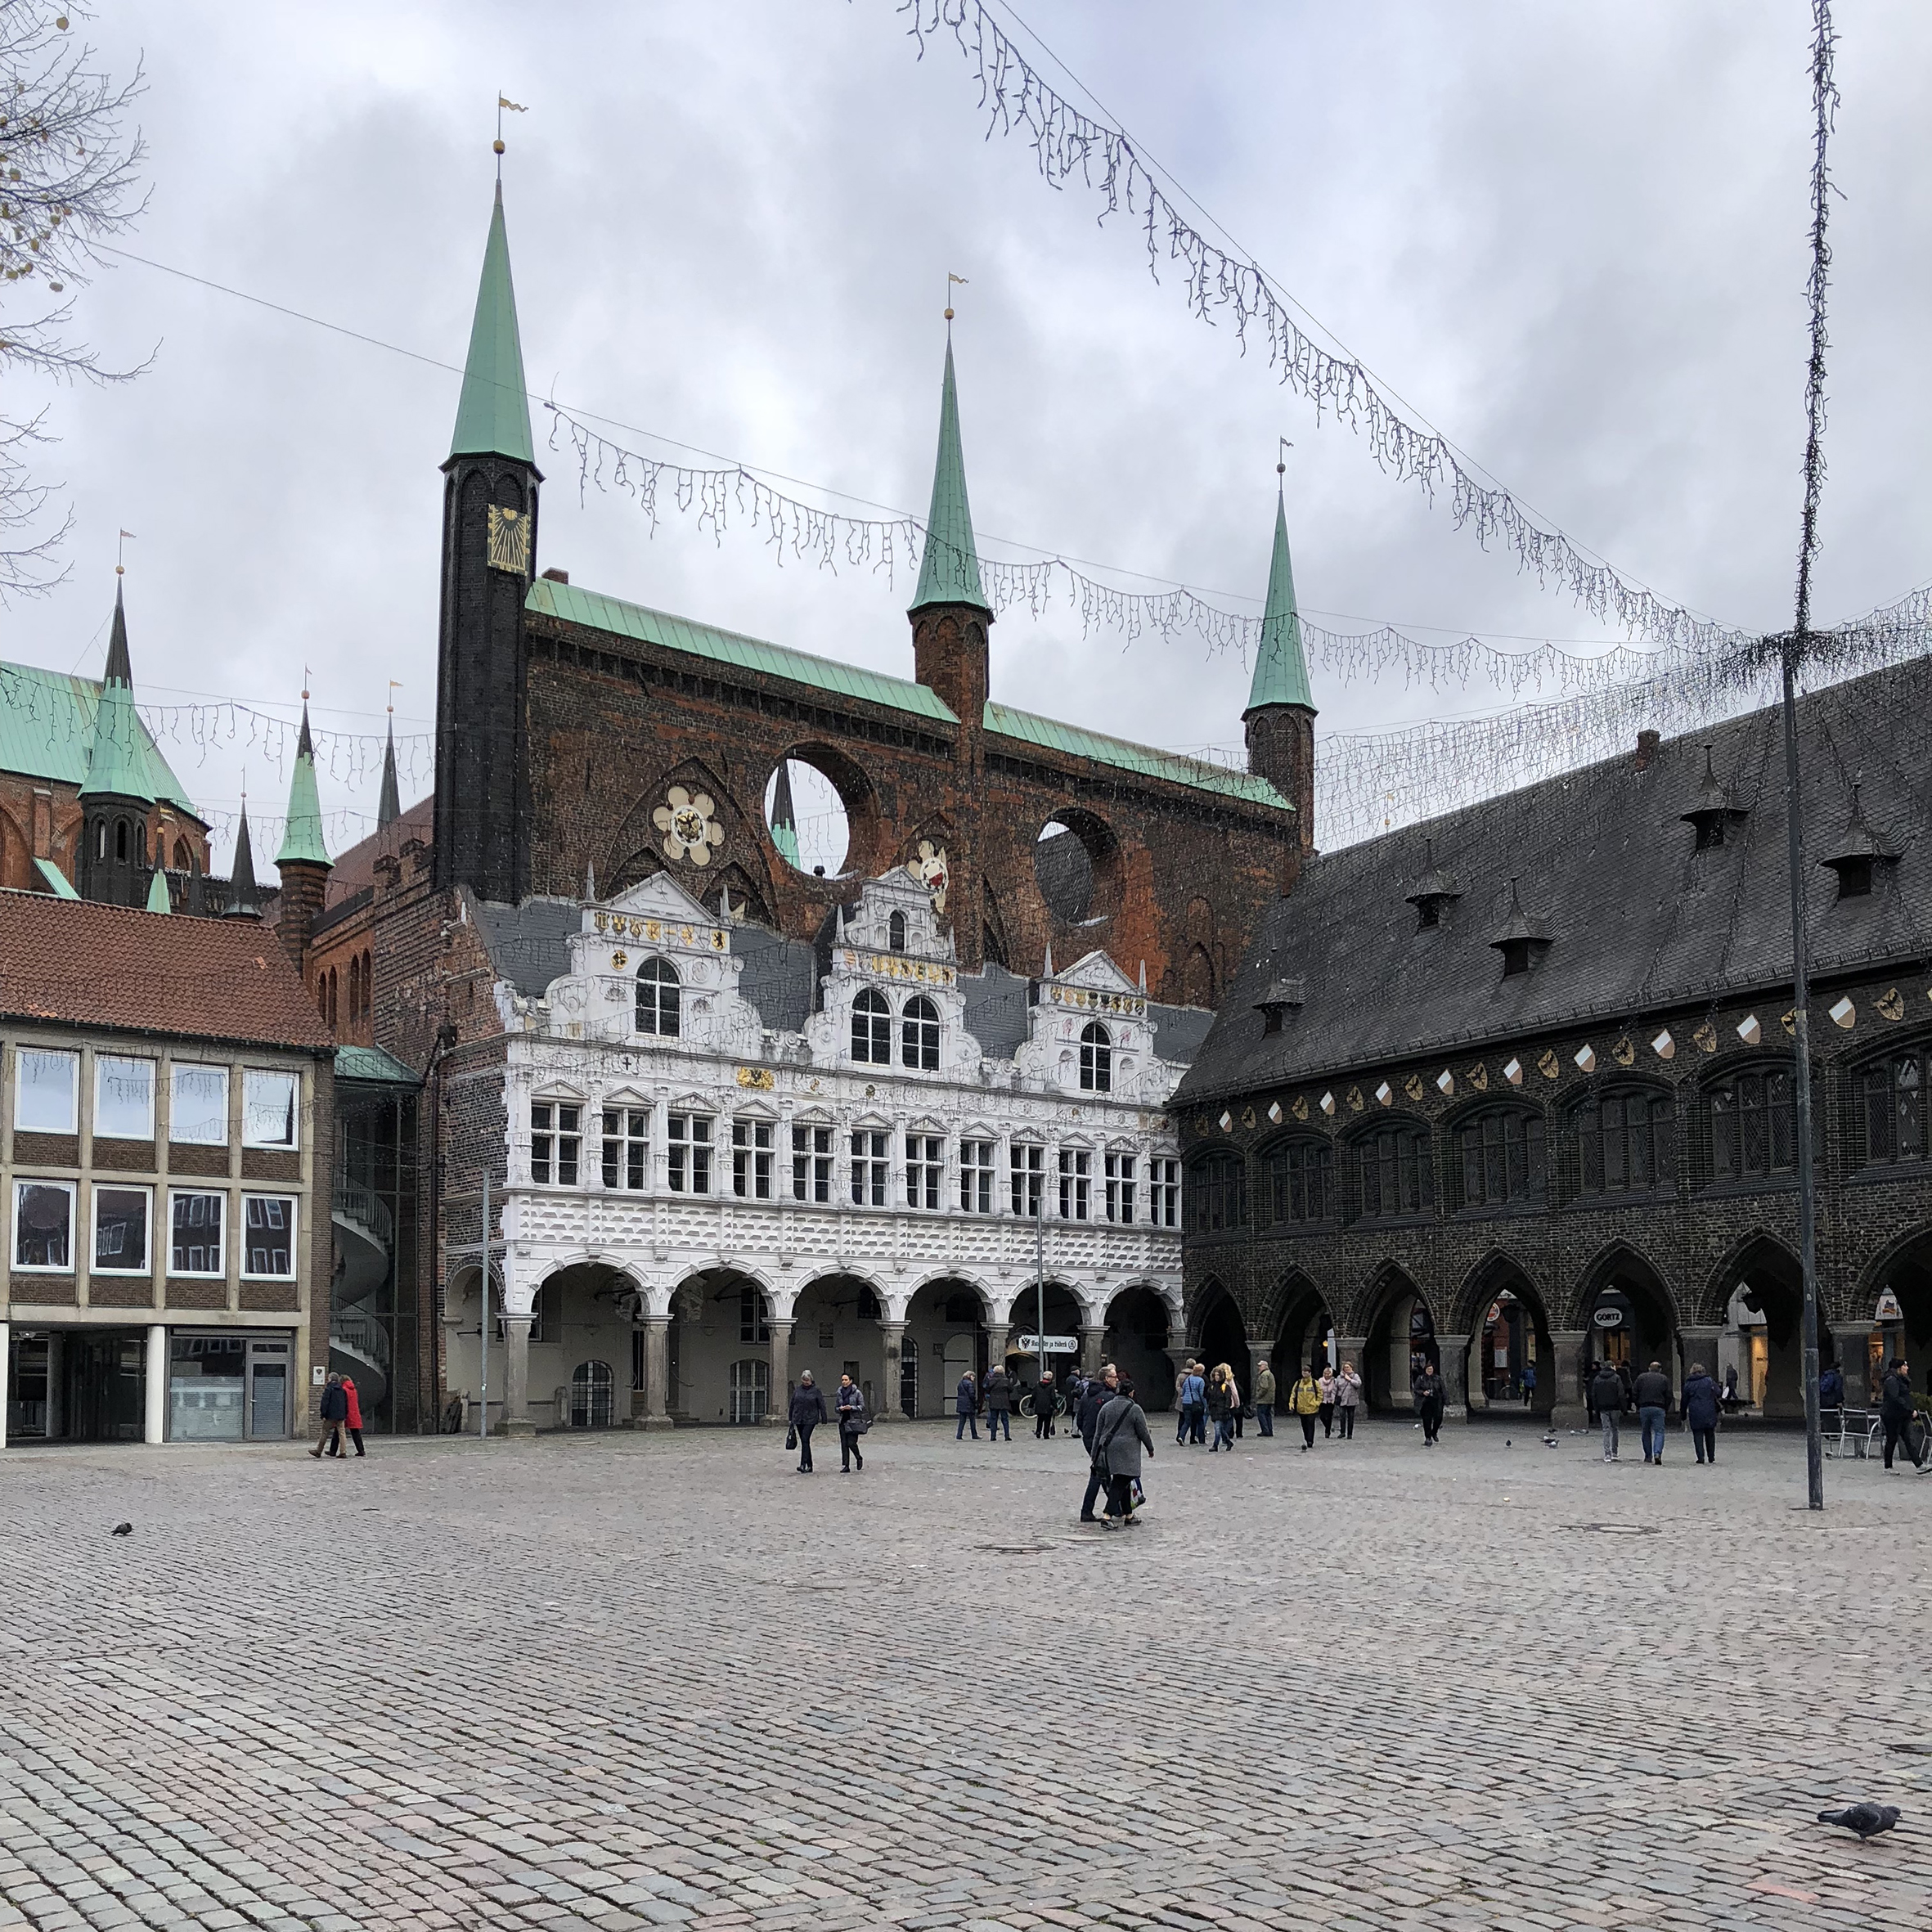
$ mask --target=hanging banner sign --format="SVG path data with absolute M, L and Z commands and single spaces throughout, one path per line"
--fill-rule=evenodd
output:
M 1051 1355 L 1078 1353 L 1080 1345 L 1077 1337 L 1050 1335 L 1044 1337 L 1044 1349 L 1041 1337 L 1034 1334 L 1022 1333 L 1019 1338 L 1020 1352 L 1031 1355 L 1045 1354 Z

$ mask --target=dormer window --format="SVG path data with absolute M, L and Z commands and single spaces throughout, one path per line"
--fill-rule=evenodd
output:
M 1459 883 L 1453 874 L 1436 865 L 1431 840 L 1426 847 L 1427 855 L 1425 871 L 1406 900 L 1417 908 L 1418 932 L 1438 928 L 1445 923 L 1455 901 L 1462 896 Z
M 906 949 L 907 930 L 905 916 L 903 912 L 896 910 L 890 915 L 887 931 L 888 950 L 895 953 L 903 953 Z
M 636 1029 L 638 1033 L 666 1038 L 677 1038 L 681 1031 L 681 987 L 677 971 L 669 960 L 654 957 L 644 962 L 638 969 L 636 1008 Z
M 1726 843 L 1727 836 L 1741 824 L 1748 814 L 1736 804 L 1727 788 L 1714 772 L 1714 746 L 1705 744 L 1706 766 L 1692 807 L 1680 815 L 1696 829 L 1695 850 L 1699 852 L 1719 848 Z
M 1862 810 L 1859 786 L 1853 784 L 1850 817 L 1830 852 L 1819 862 L 1833 870 L 1838 878 L 1838 901 L 1871 896 L 1873 892 L 1879 867 L 1896 863 L 1898 856 L 1868 823 Z
M 1516 877 L 1511 879 L 1511 901 L 1504 923 L 1489 944 L 1503 955 L 1503 976 L 1506 978 L 1528 973 L 1552 942 L 1547 919 L 1527 914 L 1521 905 Z
M 1305 983 L 1301 978 L 1277 978 L 1270 982 L 1255 1006 L 1264 1016 L 1264 1035 L 1281 1033 L 1287 1016 L 1300 1009 L 1305 1001 Z
M 869 988 L 861 991 L 854 1002 L 851 1020 L 851 1058 L 859 1063 L 885 1065 L 890 1063 L 891 1012 L 887 1002 L 878 991 Z
M 1109 1032 L 1103 1025 L 1095 1021 L 1085 1027 L 1081 1037 L 1079 1081 L 1081 1090 L 1104 1093 L 1111 1092 L 1112 1044 Z

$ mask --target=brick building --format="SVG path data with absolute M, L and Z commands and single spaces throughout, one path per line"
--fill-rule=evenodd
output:
M 1634 753 L 1312 860 L 1261 930 L 1177 1097 L 1186 1152 L 1188 1336 L 1214 1359 L 1300 1361 L 1332 1346 L 1362 1364 L 1372 1404 L 1406 1408 L 1411 1363 L 1438 1359 L 1453 1405 L 1579 1417 L 1584 1365 L 1592 1357 L 1737 1367 L 1741 1391 L 1769 1416 L 1800 1413 L 1787 834 L 1778 712 L 1768 709 L 1723 724 L 1694 743 L 1644 735 Z M 1923 731 L 1932 667 L 1923 659 L 1813 694 L 1800 702 L 1817 1152 L 1817 1260 L 1825 1359 L 1838 1358 L 1858 1402 L 1881 1354 L 1905 1353 L 1921 1375 L 1932 1363 L 1932 1192 L 1923 1094 L 1932 1032 L 1932 878 Z

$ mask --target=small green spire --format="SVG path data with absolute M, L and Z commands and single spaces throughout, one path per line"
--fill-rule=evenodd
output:
M 1278 510 L 1260 645 L 1256 654 L 1247 712 L 1270 705 L 1292 705 L 1314 710 L 1293 584 L 1283 501 L 1278 493 Z
M 952 350 L 949 330 L 945 362 L 937 453 L 928 531 L 912 612 L 933 604 L 966 604 L 990 612 L 981 581 L 963 462 Z
M 450 456 L 495 454 L 534 465 L 534 455 L 500 181 L 496 194 Z
M 152 874 L 145 909 L 151 914 L 171 914 L 173 910 L 172 896 L 164 871 L 158 865 Z
M 769 824 L 774 845 L 789 864 L 802 870 L 797 833 L 795 810 L 789 777 L 789 760 L 781 761 L 778 769 Z
M 285 836 L 275 861 L 278 869 L 295 862 L 326 867 L 333 866 L 324 839 L 306 694 L 290 790 Z
M 88 776 L 79 789 L 80 797 L 109 796 L 151 803 L 155 800 L 147 737 L 134 706 L 121 582 L 118 580 L 107 659 L 97 713 Z

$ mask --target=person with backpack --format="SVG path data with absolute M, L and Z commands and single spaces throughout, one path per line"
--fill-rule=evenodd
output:
M 1313 1447 L 1316 1422 L 1322 1404 L 1320 1381 L 1311 1368 L 1304 1368 L 1290 1392 L 1289 1406 L 1301 1421 L 1303 1436 L 1303 1453 Z
M 1108 1365 L 1099 1377 L 1088 1380 L 1074 1417 L 1075 1426 L 1090 1458 L 1089 1481 L 1082 1500 L 1080 1520 L 1084 1522 L 1095 1521 L 1094 1504 L 1108 1485 L 1108 1471 L 1103 1462 L 1094 1455 L 1099 1415 L 1118 1391 L 1118 1373 Z
M 1819 1382 L 1819 1401 L 1821 1411 L 1829 1413 L 1842 1409 L 1844 1401 L 1844 1378 L 1836 1363 L 1826 1365 L 1821 1374 Z M 1835 1418 L 1831 1426 L 1836 1426 Z
M 1144 1413 L 1135 1399 L 1131 1381 L 1121 1377 L 1113 1394 L 1096 1419 L 1094 1461 L 1105 1470 L 1108 1490 L 1108 1507 L 1102 1517 L 1103 1529 L 1114 1530 L 1133 1525 L 1143 1449 L 1151 1459 L 1154 1447 Z
M 1013 1405 L 1012 1383 L 1004 1368 L 996 1364 L 989 1368 L 983 1386 L 989 1443 L 1002 1437 L 1010 1443 L 1010 1414 Z
M 1205 1422 L 1207 1396 L 1206 1382 L 1200 1373 L 1200 1364 L 1190 1359 L 1179 1390 L 1179 1425 L 1177 1439 L 1177 1445 L 1201 1444 L 1205 1440 Z
M 835 1399 L 842 1461 L 841 1473 L 851 1473 L 854 1463 L 860 1473 L 865 1465 L 858 1441 L 870 1425 L 866 1414 L 864 1391 L 849 1374 L 843 1374 Z

